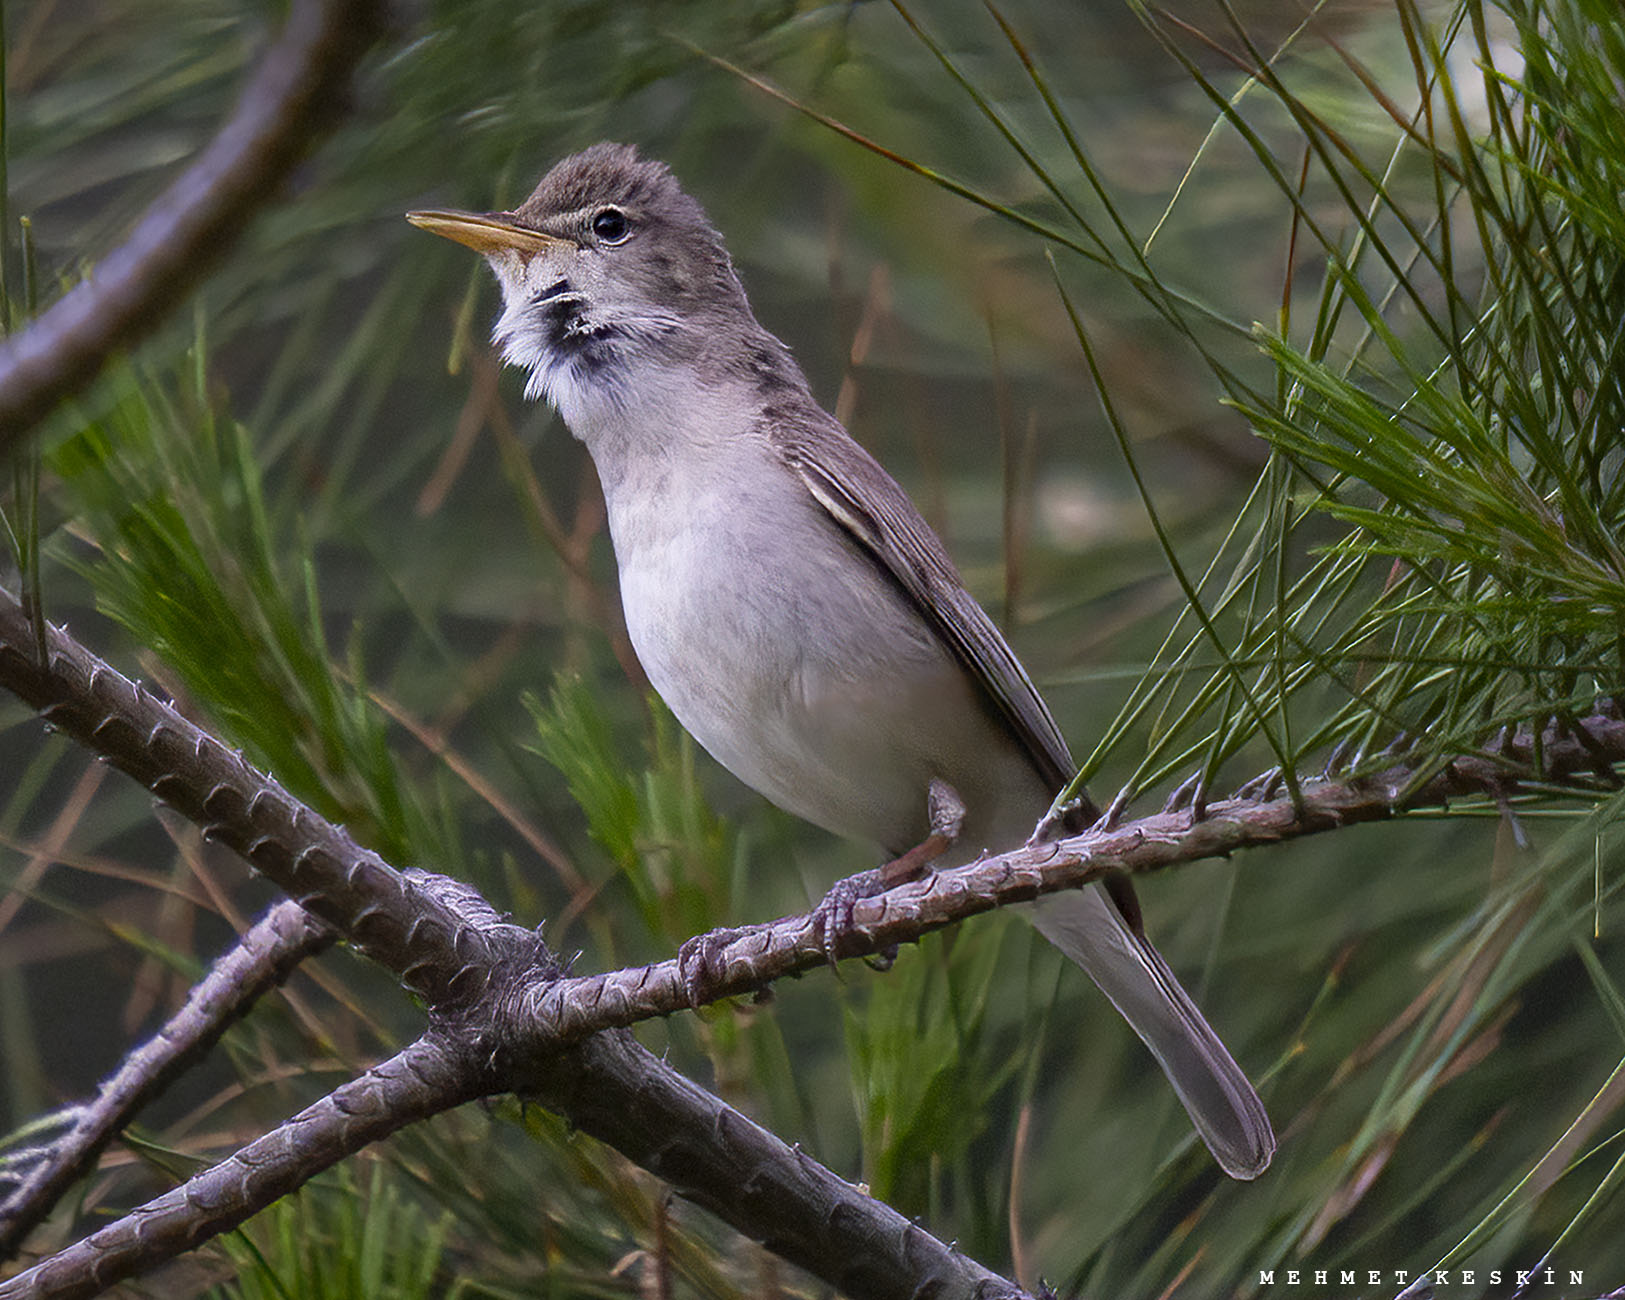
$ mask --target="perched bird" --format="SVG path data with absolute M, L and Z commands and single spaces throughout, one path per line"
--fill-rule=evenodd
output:
M 722 765 L 784 810 L 898 856 L 926 837 L 928 788 L 945 782 L 965 803 L 964 830 L 938 866 L 967 860 L 984 846 L 1010 847 L 1024 842 L 1075 768 L 1052 716 L 995 624 L 967 592 L 941 543 L 894 480 L 815 400 L 789 349 L 757 322 L 719 234 L 664 165 L 607 142 L 560 161 L 514 212 L 410 212 L 412 223 L 480 251 L 497 276 L 505 303 L 493 335 L 508 362 L 528 372 L 527 397 L 548 399 L 592 456 L 603 486 L 628 634 L 652 684 L 686 729 Z M 1253 1179 L 1268 1167 L 1276 1142 L 1259 1097 L 1145 935 L 1129 891 L 1092 886 L 1045 897 L 1033 906 L 1037 927 L 1098 984 L 1157 1059 L 1218 1163 L 1234 1178 Z

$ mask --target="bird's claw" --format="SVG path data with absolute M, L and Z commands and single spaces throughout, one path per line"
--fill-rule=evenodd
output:
M 1337 742 L 1328 755 L 1321 773 L 1321 779 L 1328 781 L 1333 780 L 1342 772 L 1359 764 L 1359 749 L 1353 737 L 1345 737 Z
M 696 1009 L 718 996 L 726 974 L 722 956 L 730 945 L 751 931 L 747 928 L 724 928 L 697 935 L 683 942 L 676 955 L 679 977 L 691 1007 Z
M 886 877 L 886 866 L 861 872 L 837 882 L 811 912 L 812 934 L 832 968 L 837 963 L 840 940 L 852 931 L 854 910 L 857 903 L 885 892 L 891 886 Z
M 932 862 L 950 848 L 960 834 L 966 813 L 964 802 L 952 785 L 939 778 L 931 779 L 928 794 L 928 835 L 922 842 L 878 868 L 858 873 L 836 883 L 810 914 L 813 934 L 831 967 L 836 964 L 842 939 L 852 931 L 855 904 L 928 873 Z M 894 947 L 879 955 L 886 968 L 895 954 Z

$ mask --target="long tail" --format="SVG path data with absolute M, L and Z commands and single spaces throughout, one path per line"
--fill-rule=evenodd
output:
M 1215 1160 L 1231 1177 L 1249 1181 L 1266 1171 L 1277 1143 L 1261 1099 L 1154 947 L 1131 929 L 1115 905 L 1097 885 L 1080 891 L 1048 895 L 1038 901 L 1035 923 L 1040 932 L 1088 974 L 1155 1056 Z

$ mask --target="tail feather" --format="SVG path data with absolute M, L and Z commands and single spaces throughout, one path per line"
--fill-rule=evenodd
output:
M 1119 911 L 1097 885 L 1082 891 L 1048 895 L 1038 901 L 1035 923 L 1040 932 L 1089 975 L 1152 1052 L 1189 1114 L 1195 1128 L 1221 1167 L 1233 1178 L 1254 1179 L 1267 1169 L 1277 1142 L 1259 1096 L 1154 947 L 1130 928 Z

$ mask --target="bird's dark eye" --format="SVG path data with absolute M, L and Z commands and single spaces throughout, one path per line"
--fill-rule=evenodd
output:
M 591 223 L 592 232 L 603 242 L 613 244 L 623 241 L 631 231 L 627 216 L 619 209 L 612 207 L 605 207 L 593 215 Z

